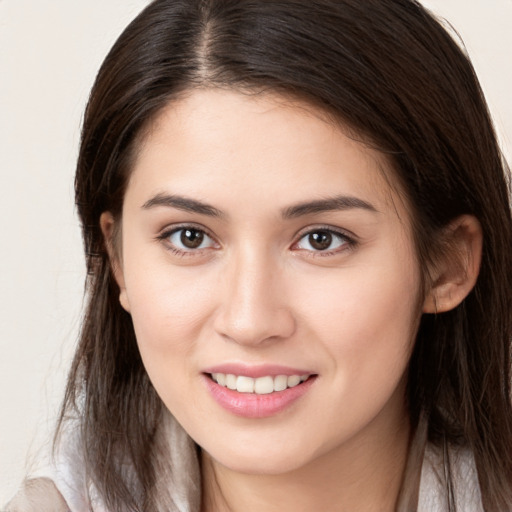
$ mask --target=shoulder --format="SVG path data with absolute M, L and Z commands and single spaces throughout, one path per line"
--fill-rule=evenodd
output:
M 89 494 L 85 478 L 85 466 L 81 448 L 80 427 L 76 420 L 71 420 L 63 424 L 58 440 L 55 446 L 49 444 L 40 450 L 38 460 L 34 463 L 28 476 L 23 483 L 21 489 L 1 512 L 67 512 L 89 510 Z
M 37 478 L 25 481 L 21 489 L 15 497 L 7 505 L 2 512 L 71 512 L 64 499 L 51 479 L 47 478 Z

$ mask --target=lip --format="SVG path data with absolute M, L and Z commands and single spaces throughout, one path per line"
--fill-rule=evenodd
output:
M 284 375 L 288 376 L 295 375 L 311 375 L 315 374 L 311 370 L 294 368 L 278 365 L 247 365 L 239 363 L 225 363 L 223 364 L 214 366 L 204 369 L 202 373 L 209 374 L 215 373 L 232 374 L 239 376 L 245 376 L 255 378 L 270 376 L 275 377 L 279 375 Z
M 219 367 L 215 367 L 215 372 L 207 372 L 201 375 L 207 390 L 217 404 L 229 412 L 237 416 L 253 419 L 260 418 L 264 418 L 276 415 L 289 408 L 305 394 L 309 391 L 316 380 L 317 375 L 312 374 L 307 380 L 294 387 L 288 388 L 282 391 L 276 391 L 269 394 L 242 393 L 223 387 L 213 380 L 208 374 L 211 373 L 225 373 L 217 368 L 227 369 L 225 365 Z M 269 373 L 269 367 L 265 367 L 265 373 L 262 374 L 258 368 L 255 377 L 243 372 L 239 373 L 235 372 L 225 372 L 239 375 L 244 375 L 256 378 L 259 376 L 276 375 L 294 375 L 300 373 Z M 306 374 L 309 372 L 304 372 L 301 374 Z

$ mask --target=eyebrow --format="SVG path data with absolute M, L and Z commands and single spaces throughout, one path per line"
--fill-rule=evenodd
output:
M 332 211 L 340 211 L 352 209 L 363 209 L 374 213 L 378 213 L 378 210 L 371 204 L 359 198 L 351 196 L 345 196 L 341 195 L 330 198 L 306 202 L 293 205 L 282 210 L 282 215 L 284 219 L 292 219 L 302 216 Z
M 378 210 L 371 204 L 357 197 L 340 195 L 330 198 L 310 201 L 296 204 L 285 208 L 281 210 L 281 214 L 284 219 L 292 219 L 307 215 L 316 214 L 331 211 L 340 211 L 352 209 L 362 209 L 378 214 Z M 206 203 L 190 198 L 177 195 L 160 193 L 151 198 L 142 205 L 143 210 L 161 206 L 173 208 L 188 212 L 195 213 L 211 217 L 220 218 L 225 218 L 226 214 L 222 211 Z
M 157 194 L 157 195 L 145 202 L 142 207 L 144 209 L 149 209 L 160 206 L 169 207 L 188 212 L 195 213 L 212 217 L 222 218 L 226 216 L 224 213 L 216 208 L 206 203 L 193 199 L 177 195 Z

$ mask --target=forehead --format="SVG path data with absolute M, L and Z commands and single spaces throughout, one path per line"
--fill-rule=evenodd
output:
M 370 197 L 380 208 L 389 207 L 404 209 L 399 187 L 390 163 L 384 155 L 369 147 L 324 111 L 307 103 L 269 93 L 249 95 L 227 90 L 213 89 L 195 90 L 172 102 L 160 112 L 144 132 L 129 182 L 128 193 L 136 192 L 141 197 L 168 191 L 189 195 L 206 197 L 222 201 L 249 188 L 253 191 L 252 199 L 272 198 L 276 207 L 303 200 L 319 199 L 342 193 Z

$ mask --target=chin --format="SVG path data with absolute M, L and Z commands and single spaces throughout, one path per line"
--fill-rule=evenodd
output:
M 244 447 L 237 449 L 232 446 L 228 448 L 216 449 L 207 452 L 208 456 L 231 471 L 244 474 L 261 475 L 277 475 L 292 472 L 306 465 L 313 458 L 304 452 L 304 448 L 296 447 L 292 445 L 283 446 L 282 443 L 278 448 L 270 446 L 253 446 L 248 450 Z

